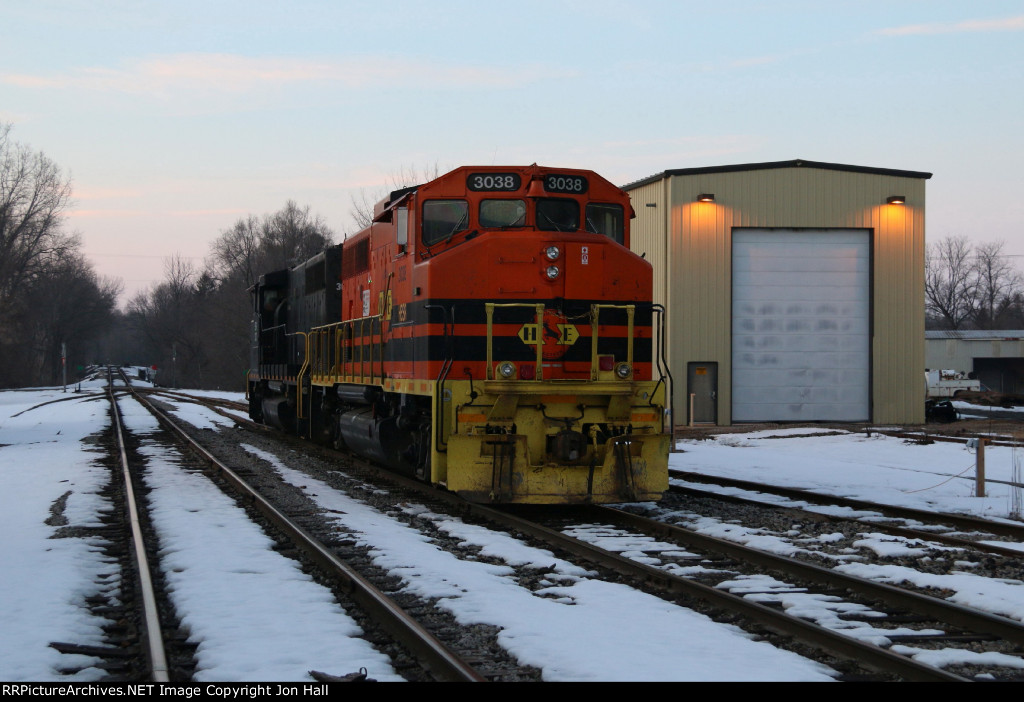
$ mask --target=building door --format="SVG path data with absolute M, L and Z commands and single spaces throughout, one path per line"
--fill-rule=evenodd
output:
M 871 231 L 863 229 L 736 229 L 732 241 L 732 418 L 733 422 L 766 421 L 870 421 L 871 372 Z
M 717 424 L 717 393 L 718 389 L 717 378 L 718 363 L 714 362 L 699 363 L 689 362 L 687 366 L 687 393 L 688 413 L 692 395 L 692 416 L 689 420 L 694 424 Z

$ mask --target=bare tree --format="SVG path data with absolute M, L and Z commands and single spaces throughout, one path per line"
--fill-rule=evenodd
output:
M 958 329 L 974 317 L 978 304 L 978 276 L 967 237 L 948 237 L 928 246 L 926 253 L 925 288 L 927 314 L 938 320 L 945 328 Z
M 231 229 L 224 231 L 212 246 L 213 268 L 225 278 L 238 279 L 247 288 L 255 282 L 257 276 L 261 274 L 259 258 L 261 239 L 261 230 L 259 221 L 256 216 L 250 215 L 243 219 L 239 219 Z
M 290 266 L 307 259 L 332 244 L 333 234 L 321 217 L 310 214 L 310 209 L 289 201 L 280 211 L 261 217 L 251 215 L 239 220 L 213 243 L 210 254 L 202 271 L 185 258 L 177 257 L 165 261 L 165 280 L 153 289 L 134 297 L 128 306 L 127 321 L 147 358 L 146 362 L 160 365 L 162 382 L 199 387 L 228 387 L 240 389 L 248 356 L 251 307 L 248 289 L 261 274 Z
M 294 201 L 289 200 L 281 210 L 265 218 L 261 234 L 261 248 L 267 257 L 266 263 L 278 267 L 291 266 L 303 261 L 322 250 L 332 243 L 333 234 L 320 216 L 310 216 L 310 207 L 299 208 Z
M 62 341 L 82 361 L 87 348 L 111 322 L 120 282 L 99 279 L 81 253 L 79 237 L 62 232 L 63 214 L 70 202 L 71 185 L 58 166 L 46 156 L 11 140 L 11 125 L 0 124 L 0 386 L 16 386 L 54 382 L 60 367 Z
M 991 329 L 1022 324 L 1024 292 L 1024 278 L 1003 251 L 1004 242 L 984 243 L 972 246 L 965 237 L 947 237 L 928 247 L 926 254 L 925 284 L 927 321 L 930 328 L 960 329 L 967 328 Z
M 14 298 L 23 285 L 36 274 L 49 256 L 54 256 L 73 249 L 77 246 L 77 239 L 62 234 L 60 228 L 63 213 L 70 201 L 71 185 L 54 163 L 41 152 L 34 152 L 26 146 L 15 143 L 10 139 L 11 125 L 0 124 L 0 310 L 7 312 L 12 311 Z
M 69 362 L 75 365 L 83 365 L 90 361 L 106 327 L 112 323 L 121 284 L 119 280 L 98 277 L 82 254 L 75 251 L 49 261 L 29 285 L 25 292 L 31 313 L 26 314 L 21 327 L 23 344 L 32 351 L 29 365 L 33 376 L 43 383 L 58 382 L 61 376 L 62 346 L 66 348 Z
M 377 188 L 369 193 L 365 189 L 361 189 L 358 198 L 354 194 L 351 198 L 352 207 L 349 213 L 357 232 L 369 226 L 372 222 L 375 205 L 391 192 L 431 181 L 442 175 L 437 162 L 432 166 L 425 167 L 419 171 L 413 167 L 403 167 L 397 172 L 389 176 L 385 185 Z
M 294 201 L 288 201 L 282 209 L 259 220 L 253 214 L 237 221 L 231 229 L 224 231 L 212 246 L 212 274 L 219 279 L 241 287 L 243 291 L 253 284 L 258 276 L 267 272 L 291 266 L 307 259 L 333 243 L 334 234 L 321 217 L 311 215 L 309 207 L 300 208 Z
M 165 274 L 164 281 L 151 290 L 137 294 L 128 305 L 129 320 L 135 331 L 148 341 L 147 363 L 155 363 L 165 370 L 162 376 L 166 382 L 177 385 L 198 383 L 197 387 L 202 387 L 202 368 L 205 361 L 203 334 L 196 323 L 198 306 L 197 301 L 197 286 L 200 276 L 195 265 L 187 258 L 177 255 L 164 261 Z
M 977 304 L 974 319 L 976 326 L 983 329 L 1005 328 L 1007 314 L 1013 306 L 1019 304 L 1024 283 L 1024 277 L 1011 263 L 1003 252 L 1004 242 L 992 242 L 977 245 L 975 249 L 975 264 L 977 280 Z

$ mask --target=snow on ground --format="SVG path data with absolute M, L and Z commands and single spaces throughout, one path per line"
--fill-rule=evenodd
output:
M 83 606 L 87 596 L 116 587 L 117 564 L 105 559 L 95 538 L 59 538 L 63 526 L 99 526 L 98 517 L 112 506 L 98 493 L 108 480 L 108 470 L 95 462 L 104 455 L 89 444 L 89 437 L 106 425 L 106 401 L 84 394 L 64 394 L 57 390 L 0 393 L 0 521 L 5 538 L 0 541 L 0 560 L 3 576 L 0 580 L 0 678 L 6 681 L 52 680 L 59 668 L 80 666 L 85 669 L 65 679 L 87 682 L 101 677 L 98 670 L 87 667 L 92 658 L 63 655 L 49 647 L 50 642 L 69 642 L 89 645 L 102 643 L 104 620 L 90 615 Z
M 713 440 L 680 441 L 670 459 L 671 468 L 811 490 L 816 492 L 927 510 L 965 513 L 987 518 L 1008 518 L 1012 515 L 1016 488 L 988 481 L 984 498 L 974 497 L 975 454 L 963 444 L 940 442 L 922 445 L 876 433 L 844 433 L 786 438 L 786 434 L 807 434 L 807 430 L 759 431 L 743 434 L 724 434 Z M 1010 481 L 1024 460 L 1024 449 L 990 446 L 985 449 L 986 475 L 989 480 Z
M 358 637 L 362 630 L 340 607 L 329 590 L 313 582 L 297 562 L 274 551 L 274 544 L 237 504 L 201 474 L 180 469 L 176 450 L 146 444 L 140 451 L 147 459 L 147 483 L 153 523 L 161 537 L 161 562 L 176 610 L 196 647 L 196 681 L 313 681 L 306 673 L 313 669 L 339 675 L 366 670 L 378 681 L 401 681 L 387 658 Z M 128 430 L 141 438 L 160 429 L 155 418 L 136 401 L 122 398 L 119 403 Z
M 546 680 L 827 680 L 831 675 L 822 666 L 753 640 L 740 631 L 621 585 L 601 582 L 583 570 L 514 539 L 409 504 L 401 507 L 414 523 L 429 524 L 477 548 L 489 561 L 461 560 L 437 548 L 423 532 L 292 471 L 252 447 L 253 460 L 269 460 L 286 479 L 295 480 L 361 542 L 369 546 L 378 565 L 393 572 L 410 592 L 435 600 L 461 622 L 501 626 L 500 643 L 521 661 L 542 668 Z M 94 540 L 60 537 L 62 526 L 90 526 L 109 506 L 99 493 L 108 476 L 89 440 L 109 424 L 100 382 L 83 383 L 80 394 L 50 389 L 0 393 L 0 525 L 20 538 L 3 540 L 0 555 L 6 577 L 0 584 L 0 680 L 97 680 L 102 674 L 85 657 L 61 655 L 48 646 L 50 642 L 101 643 L 103 621 L 87 612 L 85 598 L 117 587 L 116 575 Z M 354 626 L 328 595 L 269 547 L 269 541 L 226 501 L 205 488 L 202 476 L 180 472 L 166 450 L 146 449 L 156 470 L 151 479 L 177 604 L 199 647 L 200 676 L 211 681 L 302 679 L 311 667 L 341 674 L 366 666 L 377 679 L 395 679 L 388 663 L 350 637 Z M 973 455 L 957 444 L 917 445 L 886 437 L 801 429 L 724 435 L 715 440 L 681 442 L 669 459 L 673 468 L 769 482 L 888 503 L 1009 518 L 1015 505 L 1014 488 L 990 482 L 988 498 L 973 498 Z M 982 581 L 964 563 L 963 574 L 927 584 L 952 590 L 957 601 L 1024 618 L 1024 588 L 1019 581 Z M 768 578 L 736 579 L 731 585 L 765 601 L 785 599 L 790 607 L 805 607 L 811 617 L 849 630 L 837 617 L 849 605 L 806 595 Z M 580 527 L 580 537 L 604 541 L 633 556 L 658 566 L 658 553 L 680 553 L 678 546 L 609 533 L 600 527 Z M 766 534 L 709 521 L 699 527 L 780 551 L 813 550 L 815 545 L 796 534 Z M 989 447 L 986 452 L 988 477 L 1008 481 L 1020 459 L 1013 449 Z M 213 429 L 231 422 L 208 410 L 182 401 L 174 412 L 180 419 Z M 256 651 L 252 647 L 263 634 L 248 633 L 235 606 L 260 610 L 259 627 L 285 643 Z M 921 579 L 916 571 L 848 562 L 841 566 L 876 579 Z M 874 535 L 866 527 L 863 546 L 896 554 L 912 553 L 922 544 Z M 529 564 L 544 580 L 532 590 L 516 581 L 511 566 Z M 878 634 L 861 621 L 850 634 L 875 641 Z M 139 432 L 150 422 L 122 401 Z M 236 624 L 226 628 L 214 618 L 222 613 Z M 212 603 L 204 597 L 210 592 L 221 592 Z M 223 545 L 206 535 L 225 535 Z M 69 679 L 59 671 L 78 669 Z
M 806 489 L 819 493 L 927 510 L 968 514 L 990 519 L 1020 520 L 1022 488 L 1004 483 L 1019 482 L 1024 449 L 993 446 L 986 447 L 986 497 L 975 497 L 975 455 L 962 444 L 941 442 L 925 445 L 879 434 L 787 429 L 722 435 L 713 440 L 679 441 L 669 463 L 675 469 Z M 1024 581 L 985 578 L 970 573 L 971 561 L 957 561 L 958 570 L 948 575 L 927 574 L 904 566 L 857 563 L 854 555 L 848 563 L 837 563 L 838 571 L 891 584 L 910 583 L 949 594 L 947 600 L 1024 622 Z M 793 540 L 703 518 L 694 518 L 688 525 L 693 529 L 785 555 L 810 547 L 798 538 Z M 870 550 L 883 557 L 925 556 L 924 542 L 873 533 L 868 525 L 855 547 Z M 871 512 L 832 507 L 820 507 L 789 499 L 723 487 L 720 492 L 844 516 L 871 517 Z M 903 652 L 929 663 L 980 663 L 982 659 L 951 649 L 928 653 L 905 647 Z M 818 603 L 800 599 L 800 593 L 791 593 L 785 606 L 792 614 L 811 605 L 802 614 L 827 626 L 829 615 Z M 880 632 L 862 623 L 848 634 L 880 643 L 886 641 Z M 927 543 L 927 550 L 956 553 L 957 549 Z M 850 624 L 836 621 L 836 628 L 850 628 Z M 1013 664 L 1024 667 L 1024 660 L 1015 657 Z M 1024 549 L 1024 544 L 998 544 Z M 769 596 L 774 601 L 782 601 L 781 596 Z
M 242 447 L 271 464 L 290 482 L 304 486 L 303 490 L 361 543 L 371 547 L 375 563 L 402 578 L 406 590 L 427 599 L 436 599 L 463 624 L 488 624 L 502 628 L 498 642 L 522 662 L 542 669 L 546 681 L 783 680 L 829 680 L 826 668 L 751 639 L 743 632 L 629 587 L 597 580 L 547 551 L 530 548 L 513 538 L 411 505 L 406 510 L 508 565 L 463 560 L 430 544 L 423 533 L 331 489 L 327 485 L 283 466 L 276 458 L 253 447 Z M 546 574 L 549 585 L 534 592 L 516 583 L 511 565 L 528 565 Z
M 987 405 L 979 405 L 957 400 L 952 400 L 951 403 L 956 409 L 960 411 L 962 416 L 966 413 L 982 411 L 991 411 L 996 410 L 1001 412 L 1024 413 L 1024 406 L 998 407 Z

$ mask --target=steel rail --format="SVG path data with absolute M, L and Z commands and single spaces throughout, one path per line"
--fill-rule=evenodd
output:
M 837 505 L 880 512 L 884 514 L 931 523 L 940 521 L 952 524 L 960 528 L 986 531 L 993 534 L 1018 538 L 1024 541 L 1024 526 L 992 521 L 974 517 L 943 512 L 933 512 L 905 507 L 881 504 L 850 498 L 838 497 L 797 488 L 788 488 L 729 478 L 723 478 L 685 471 L 670 471 L 669 477 L 703 483 L 711 483 L 754 491 L 767 492 L 822 505 Z
M 730 593 L 686 579 L 657 568 L 638 562 L 533 522 L 487 506 L 469 505 L 468 510 L 511 528 L 536 537 L 613 571 L 640 579 L 660 589 L 689 596 L 732 611 L 739 611 L 772 630 L 818 647 L 839 657 L 853 660 L 866 667 L 883 672 L 896 674 L 909 681 L 948 681 L 968 682 L 967 678 L 918 662 L 870 643 L 861 641 Z
M 143 603 L 142 620 L 145 637 L 144 647 L 152 680 L 156 682 L 170 682 L 169 671 L 151 573 L 146 551 L 126 448 L 123 429 L 123 423 L 113 387 L 113 378 L 108 369 L 108 392 L 119 451 L 126 506 L 131 529 L 134 561 Z
M 841 658 L 852 660 L 866 667 L 914 681 L 943 681 L 970 682 L 967 678 L 918 662 L 870 643 L 860 641 L 736 595 L 685 579 L 667 572 L 627 558 L 505 511 L 485 505 L 467 502 L 454 494 L 435 489 L 424 483 L 365 462 L 360 463 L 383 479 L 441 501 L 458 513 L 467 514 L 534 537 L 620 574 L 639 579 L 660 590 L 692 597 L 718 607 L 742 613 L 772 630 L 816 646 Z M 337 456 L 337 451 L 296 440 L 286 434 L 274 434 L 280 438 L 326 457 Z M 240 422 L 245 425 L 265 430 L 264 426 Z
M 444 503 L 457 513 L 468 514 L 507 529 L 529 535 L 593 563 L 623 575 L 640 580 L 659 590 L 691 597 L 730 611 L 738 611 L 772 630 L 810 644 L 837 656 L 881 672 L 892 673 L 911 681 L 942 681 L 971 682 L 967 678 L 918 662 L 870 643 L 864 642 L 727 592 L 685 579 L 660 569 L 632 560 L 505 511 L 486 505 L 468 502 L 451 493 L 435 489 L 424 483 L 365 462 L 360 463 L 383 479 Z M 296 441 L 307 449 L 325 456 L 337 456 L 337 451 Z M 291 440 L 288 435 L 279 435 L 282 439 Z
M 935 597 L 835 571 L 786 556 L 765 552 L 730 541 L 705 535 L 677 526 L 635 515 L 618 509 L 602 506 L 588 507 L 599 517 L 623 524 L 646 533 L 654 533 L 686 546 L 725 554 L 732 558 L 766 568 L 782 571 L 800 578 L 828 586 L 847 589 L 883 601 L 892 606 L 908 609 L 974 632 L 984 632 L 1024 646 L 1024 624 L 1005 618 L 958 605 Z
M 739 504 L 750 505 L 765 508 L 780 509 L 813 517 L 818 520 L 834 522 L 845 521 L 857 521 L 864 524 L 872 530 L 907 538 L 941 543 L 949 545 L 1017 559 L 1021 558 L 1024 554 L 1020 549 L 1014 549 L 954 536 L 877 522 L 860 522 L 857 517 L 825 514 L 801 509 L 797 507 L 727 494 L 670 484 L 670 492 L 682 495 L 714 499 Z
M 236 409 L 240 411 L 247 412 L 249 408 L 246 403 L 223 398 L 192 395 L 182 391 L 174 391 L 161 388 L 134 388 L 136 392 L 140 392 L 148 395 L 164 396 L 181 401 L 188 401 L 210 407 L 212 409 L 219 407 L 228 407 Z
M 133 391 L 134 396 L 156 416 L 162 425 L 180 437 L 242 495 L 244 500 L 284 532 L 313 561 L 344 583 L 346 593 L 397 639 L 403 643 L 437 679 L 446 681 L 479 682 L 487 681 L 483 676 L 435 637 L 399 606 L 292 520 L 276 508 L 235 472 L 194 440 L 177 424 L 145 398 Z
M 872 428 L 867 432 L 881 434 L 895 438 L 901 438 L 913 440 L 940 441 L 939 442 L 964 444 L 968 438 L 975 438 L 971 436 L 953 436 L 945 434 L 913 431 L 902 431 Z M 1024 446 L 1020 441 L 1005 437 L 994 437 L 987 435 L 977 435 L 978 438 L 986 438 L 986 446 L 997 446 L 1018 448 Z

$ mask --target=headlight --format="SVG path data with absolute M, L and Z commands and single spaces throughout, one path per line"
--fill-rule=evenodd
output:
M 560 255 L 560 249 L 556 246 L 549 246 L 545 251 L 545 255 L 549 260 L 554 261 L 558 259 Z
M 499 363 L 497 369 L 500 376 L 505 379 L 509 379 L 514 377 L 516 372 L 516 368 L 514 364 L 508 361 Z
M 546 268 L 545 273 L 549 280 L 553 280 L 557 278 L 560 272 L 559 268 L 553 265 Z
M 618 377 L 622 379 L 626 379 L 630 377 L 632 373 L 631 365 L 627 363 L 620 363 L 615 367 L 615 372 Z

